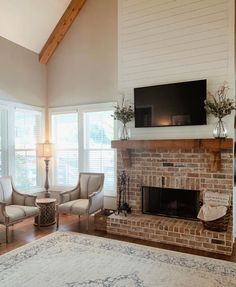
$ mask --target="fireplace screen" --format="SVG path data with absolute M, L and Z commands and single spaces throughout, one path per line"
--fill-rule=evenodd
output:
M 174 189 L 170 188 L 150 187 L 142 186 L 142 212 L 145 214 L 158 215 L 165 216 L 182 218 L 187 219 L 197 220 L 197 215 L 200 207 L 199 204 L 199 196 L 200 192 L 195 190 Z

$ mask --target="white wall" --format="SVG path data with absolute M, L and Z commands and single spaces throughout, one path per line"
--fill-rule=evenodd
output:
M 109 102 L 114 101 L 117 95 L 117 0 L 87 0 L 83 8 L 48 64 L 48 103 L 49 107 L 63 106 L 94 103 Z
M 37 106 L 44 107 L 46 104 L 47 85 L 46 74 L 46 67 L 39 63 L 37 54 L 28 50 L 5 39 L 0 36 L 0 99 L 22 103 Z
M 119 0 L 119 79 L 118 84 L 120 92 L 124 92 L 131 101 L 133 101 L 133 88 L 137 87 L 202 79 L 207 79 L 209 91 L 214 91 L 223 81 L 228 80 L 231 89 L 230 96 L 234 98 L 234 0 L 177 0 L 173 1 L 161 0 Z M 212 130 L 216 121 L 214 118 L 210 118 L 207 126 L 144 128 L 132 129 L 132 138 L 200 138 L 212 137 Z M 234 115 L 225 118 L 229 129 L 229 136 L 233 138 L 233 127 Z

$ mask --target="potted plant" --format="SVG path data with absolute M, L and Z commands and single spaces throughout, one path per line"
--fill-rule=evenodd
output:
M 230 115 L 232 111 L 236 109 L 235 104 L 235 102 L 231 99 L 227 98 L 227 94 L 229 89 L 228 83 L 224 82 L 218 89 L 214 95 L 210 92 L 208 92 L 209 97 L 210 98 L 204 101 L 205 105 L 205 109 L 208 114 L 211 114 L 218 119 L 217 123 L 213 131 L 213 136 L 216 138 L 224 138 L 228 137 L 227 130 L 223 121 L 222 120 L 225 116 Z
M 115 106 L 114 115 L 111 116 L 113 116 L 115 120 L 119 120 L 122 124 L 122 126 L 119 130 L 119 138 L 122 140 L 128 140 L 130 137 L 130 132 L 128 128 L 127 127 L 127 123 L 131 121 L 134 117 L 134 110 L 132 106 L 130 105 L 125 105 L 125 96 L 123 96 L 121 105 L 117 105 Z

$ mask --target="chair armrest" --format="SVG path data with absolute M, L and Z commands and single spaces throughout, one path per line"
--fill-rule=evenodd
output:
M 7 218 L 8 218 L 8 215 L 7 215 L 5 207 L 8 205 L 6 202 L 0 201 L 0 221 L 1 223 L 5 223 Z
M 66 191 L 60 192 L 60 196 L 61 194 L 62 196 L 66 194 L 70 194 L 68 193 L 72 192 L 72 190 L 68 190 L 70 191 Z
M 95 192 L 94 192 L 88 196 L 89 198 L 89 199 L 95 196 L 100 192 L 102 191 L 97 191 Z
M 3 201 L 0 201 L 0 206 L 4 206 L 8 205 L 8 203 Z
M 36 206 L 36 202 L 37 196 L 33 195 L 25 194 L 25 206 Z
M 89 214 L 91 214 L 99 210 L 99 209 L 103 209 L 104 197 L 103 190 L 99 189 L 101 190 L 96 191 L 89 195 Z
M 70 192 L 72 191 L 63 191 L 65 192 L 61 192 L 59 195 L 59 204 L 65 203 L 69 201 L 70 201 Z
M 31 206 L 36 206 L 36 200 L 37 196 L 36 195 L 26 194 L 21 193 L 15 190 L 13 192 L 13 203 L 18 205 Z

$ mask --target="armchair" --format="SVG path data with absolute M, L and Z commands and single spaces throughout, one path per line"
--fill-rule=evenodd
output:
M 62 192 L 60 195 L 60 200 L 58 209 L 57 228 L 59 224 L 59 213 L 73 214 L 78 215 L 80 220 L 80 215 L 87 215 L 87 231 L 89 226 L 89 215 L 99 210 L 103 209 L 103 202 L 104 198 L 103 193 L 104 177 L 104 173 L 80 173 L 79 177 L 79 181 L 76 187 L 69 191 Z
M 11 176 L 1 177 L 0 180 L 0 224 L 5 225 L 6 229 L 6 243 L 8 243 L 8 232 L 9 226 L 13 225 L 16 223 L 20 222 L 25 219 L 31 217 L 40 216 L 40 209 L 36 205 L 36 196 L 32 195 L 24 194 L 17 192 L 14 185 Z

